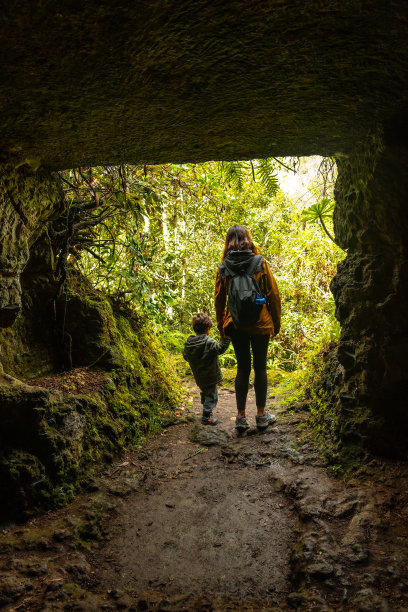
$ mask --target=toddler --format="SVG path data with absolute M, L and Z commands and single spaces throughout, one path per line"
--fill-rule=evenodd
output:
M 200 389 L 201 393 L 201 403 L 203 404 L 202 425 L 216 425 L 219 421 L 211 415 L 217 403 L 218 397 L 217 384 L 221 382 L 223 378 L 218 359 L 218 356 L 226 351 L 231 340 L 225 338 L 219 343 L 208 335 L 213 324 L 211 319 L 206 313 L 199 313 L 193 317 L 192 324 L 196 336 L 190 335 L 184 344 L 183 357 L 189 363 L 197 385 Z

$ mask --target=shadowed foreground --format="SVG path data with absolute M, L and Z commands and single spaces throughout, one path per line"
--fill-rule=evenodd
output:
M 374 462 L 346 486 L 327 476 L 323 463 L 309 441 L 300 440 L 299 426 L 307 417 L 304 411 L 288 413 L 276 403 L 278 423 L 262 435 L 253 430 L 238 439 L 234 431 L 235 396 L 229 389 L 222 389 L 217 414 L 221 421 L 217 428 L 203 427 L 185 410 L 164 416 L 164 433 L 148 440 L 144 448 L 111 467 L 100 479 L 88 482 L 88 493 L 67 508 L 30 522 L 27 526 L 6 528 L 0 538 L 1 567 L 0 602 L 9 610 L 154 610 L 158 611 L 205 610 L 407 610 L 408 600 L 406 500 L 405 493 L 408 477 L 406 465 Z M 198 416 L 197 390 L 193 388 L 194 411 Z

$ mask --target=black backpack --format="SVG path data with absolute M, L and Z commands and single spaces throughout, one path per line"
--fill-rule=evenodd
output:
M 238 272 L 234 271 L 228 266 L 228 262 L 224 261 L 220 268 L 221 276 L 230 276 L 230 280 L 228 294 L 228 307 L 235 325 L 245 327 L 253 325 L 258 322 L 263 306 L 266 302 L 265 298 L 262 295 L 258 284 L 253 277 L 253 274 L 261 270 L 264 259 L 261 255 L 254 255 L 246 269 L 242 269 Z

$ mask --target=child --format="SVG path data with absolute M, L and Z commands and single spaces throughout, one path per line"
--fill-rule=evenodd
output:
M 217 384 L 220 383 L 223 377 L 218 360 L 218 355 L 224 353 L 229 346 L 230 340 L 226 338 L 219 343 L 208 335 L 213 324 L 211 319 L 206 313 L 200 313 L 193 317 L 192 324 L 196 336 L 189 336 L 184 345 L 183 356 L 185 360 L 189 362 L 191 368 L 196 382 L 201 392 L 201 402 L 203 406 L 202 425 L 217 425 L 218 419 L 212 417 L 212 412 L 217 404 L 218 398 Z

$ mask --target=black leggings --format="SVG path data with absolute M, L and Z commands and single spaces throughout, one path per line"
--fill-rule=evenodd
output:
M 249 378 L 251 370 L 251 347 L 253 356 L 253 364 L 255 375 L 254 384 L 256 400 L 256 405 L 261 408 L 265 407 L 267 391 L 267 379 L 266 364 L 269 339 L 270 335 L 249 335 L 237 330 L 231 330 L 230 335 L 237 360 L 237 374 L 235 380 L 236 401 L 238 411 L 244 411 L 245 409 L 249 383 Z

